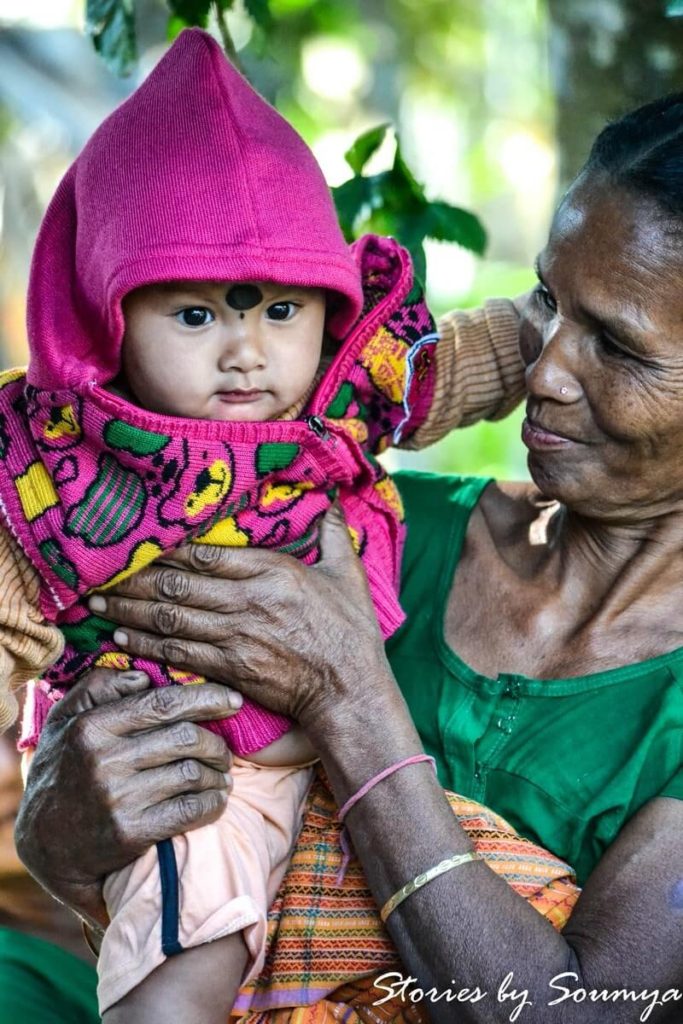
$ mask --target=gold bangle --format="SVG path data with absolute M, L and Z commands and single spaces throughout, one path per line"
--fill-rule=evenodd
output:
M 411 881 L 407 883 L 386 901 L 380 912 L 381 921 L 385 922 L 391 913 L 410 895 L 437 877 L 467 862 L 483 859 L 483 855 L 475 850 L 467 853 L 455 855 L 442 861 L 433 867 L 418 875 Z

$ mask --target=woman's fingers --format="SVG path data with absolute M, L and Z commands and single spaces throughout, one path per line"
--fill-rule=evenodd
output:
M 140 836 L 148 836 L 147 845 L 184 833 L 211 823 L 217 820 L 226 808 L 229 797 L 228 788 L 220 790 L 215 788 L 201 792 L 184 793 L 145 808 L 137 825 L 137 831 Z
M 119 673 L 109 670 L 97 670 L 84 677 L 50 713 L 30 767 L 15 834 L 18 852 L 31 871 L 49 891 L 90 917 L 103 921 L 106 917 L 98 883 L 103 876 L 127 864 L 156 841 L 214 821 L 225 807 L 230 786 L 231 756 L 222 739 L 194 722 L 228 716 L 241 698 L 219 684 L 151 688 L 144 674 Z
M 130 785 L 122 790 L 120 797 L 123 804 L 131 800 L 128 790 L 134 786 L 138 790 L 136 801 L 143 817 L 160 804 L 164 805 L 164 813 L 170 816 L 173 801 L 177 801 L 179 805 L 173 813 L 176 824 L 182 825 L 182 832 L 195 824 L 195 819 L 190 819 L 184 797 L 209 793 L 220 794 L 224 805 L 227 795 L 232 787 L 232 779 L 229 773 L 215 770 L 191 758 L 186 758 L 140 772 L 130 780 Z M 192 802 L 201 815 L 215 804 L 214 796 L 210 796 L 208 802 Z M 206 822 L 201 818 L 201 825 Z
M 100 710 L 99 727 L 105 729 L 113 736 L 128 736 L 146 730 L 185 721 L 192 722 L 227 717 L 236 713 L 242 702 L 242 696 L 222 685 L 206 683 L 192 686 L 170 686 L 154 688 L 127 698 L 118 703 Z M 167 661 L 180 668 L 185 667 L 163 656 L 155 660 Z M 139 651 L 144 656 L 156 657 Z M 140 645 L 149 648 L 150 644 Z
M 335 503 L 322 519 L 320 536 L 321 558 L 314 568 L 332 573 L 342 568 L 355 565 L 359 575 L 363 575 L 359 561 L 354 550 L 346 521 L 339 503 Z
M 275 571 L 281 564 L 291 562 L 291 557 L 269 549 L 253 547 L 243 548 L 198 544 L 185 544 L 163 558 L 163 564 L 175 565 L 188 570 L 193 573 L 206 575 L 215 578 L 235 580 L 245 580 Z
M 131 696 L 149 690 L 149 679 L 144 672 L 123 672 L 110 669 L 98 668 L 93 670 L 79 680 L 55 707 L 49 716 L 52 722 L 65 718 L 73 717 L 81 713 L 109 703 L 117 703 L 121 698 Z
M 231 606 L 239 610 L 249 603 L 250 591 L 249 583 L 254 577 L 245 578 L 238 587 L 231 587 L 227 596 L 224 580 L 219 577 L 211 577 L 180 566 L 170 566 L 155 563 L 126 579 L 116 586 L 100 594 L 93 595 L 89 602 L 91 610 L 98 613 L 104 612 L 110 599 L 114 597 L 128 597 L 139 601 L 156 600 L 210 610 L 228 610 Z
M 129 751 L 130 767 L 134 771 L 150 770 L 173 763 L 175 759 L 193 759 L 220 773 L 229 772 L 232 762 L 232 756 L 224 740 L 214 733 L 190 721 L 181 721 L 165 727 L 148 731 L 131 738 Z
M 233 657 L 229 652 L 230 643 L 225 628 L 221 637 L 224 647 L 178 637 L 162 637 L 126 627 L 115 631 L 114 639 L 118 646 L 135 656 L 171 664 L 176 668 L 198 673 L 219 681 L 236 682 L 252 677 L 257 669 L 250 670 L 249 661 L 243 659 L 245 651 L 243 640 L 239 645 L 239 653 Z M 228 710 L 219 714 L 205 715 L 200 717 L 226 717 L 240 708 L 242 700 L 241 695 L 236 692 L 222 687 L 229 696 Z M 163 706 L 166 700 L 172 705 L 172 698 L 163 696 L 167 690 L 176 690 L 176 686 L 154 690 L 157 695 L 156 701 Z M 192 690 L 203 690 L 211 684 L 188 687 Z M 164 720 L 178 720 L 182 717 L 187 718 L 187 713 Z M 172 708 L 168 713 L 173 716 Z
M 92 603 L 105 600 L 96 598 L 91 600 L 91 608 L 121 626 L 128 626 L 149 631 L 164 637 L 201 637 L 206 643 L 218 643 L 225 639 L 227 612 L 220 614 L 206 610 L 172 603 L 167 603 L 163 600 L 152 601 L 111 595 L 107 597 L 105 608 L 98 604 L 94 607 Z

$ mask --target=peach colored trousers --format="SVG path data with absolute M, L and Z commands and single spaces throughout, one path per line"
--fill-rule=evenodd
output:
M 313 770 L 312 766 L 263 767 L 235 757 L 232 771 L 234 786 L 220 820 L 172 839 L 179 881 L 179 917 L 178 938 L 183 948 L 198 946 L 236 932 L 242 932 L 250 956 L 242 984 L 257 976 L 262 969 L 266 940 L 266 914 L 284 875 L 300 826 Z M 166 959 L 161 949 L 162 893 L 157 849 L 153 847 L 137 861 L 105 879 L 104 895 L 111 920 L 104 937 L 98 964 L 98 996 L 101 1013 L 124 997 Z

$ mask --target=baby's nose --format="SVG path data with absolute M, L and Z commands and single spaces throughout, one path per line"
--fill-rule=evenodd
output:
M 265 351 L 258 326 L 250 317 L 246 316 L 225 330 L 219 360 L 219 367 L 221 371 L 238 370 L 245 373 L 255 369 L 263 368 L 266 362 Z

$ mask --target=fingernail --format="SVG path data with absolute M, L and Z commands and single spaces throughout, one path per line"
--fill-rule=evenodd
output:
M 128 643 L 128 635 L 124 630 L 117 629 L 113 635 L 113 639 L 115 643 L 121 646 L 126 646 Z
M 88 603 L 90 610 L 96 612 L 102 612 L 106 611 L 107 605 L 106 599 L 100 595 L 95 595 L 89 598 Z
M 228 700 L 229 706 L 234 709 L 238 709 L 242 706 L 243 698 L 241 694 L 230 690 Z
M 131 671 L 133 670 L 122 673 L 124 677 L 132 682 L 143 681 L 149 682 L 149 678 L 146 672 L 140 671 Z

